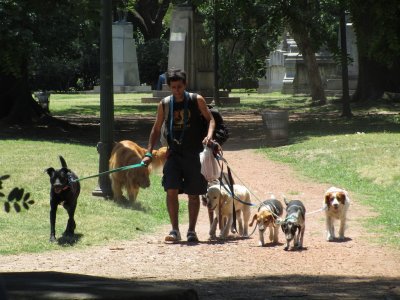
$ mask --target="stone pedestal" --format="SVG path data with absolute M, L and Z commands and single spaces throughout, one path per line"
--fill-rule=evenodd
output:
M 121 89 L 128 89 L 131 87 L 140 86 L 140 82 L 138 69 L 138 65 L 136 53 L 136 47 L 133 38 L 133 27 L 131 23 L 123 22 L 117 22 L 112 25 L 113 60 L 114 91 Z
M 267 62 L 266 69 L 266 76 L 259 81 L 259 93 L 276 91 L 280 91 L 285 94 L 306 93 L 310 92 L 306 67 L 302 56 L 299 52 L 295 41 L 285 32 L 281 43 L 277 50 L 272 52 Z M 329 95 L 336 95 L 340 96 L 342 92 L 341 66 L 333 60 L 333 56 L 327 51 L 323 50 L 316 54 L 317 63 L 326 94 Z M 346 23 L 346 37 L 348 53 L 353 62 L 348 65 L 349 84 L 350 92 L 356 90 L 358 74 L 358 54 L 355 34 L 351 23 Z
M 151 92 L 151 86 L 140 85 L 140 81 L 135 43 L 133 37 L 133 27 L 131 23 L 122 21 L 120 22 L 115 22 L 112 26 L 112 40 L 113 62 L 113 85 L 114 93 L 139 92 Z M 93 92 L 99 91 L 99 87 L 95 87 Z
M 281 91 L 283 86 L 283 81 L 285 74 L 285 68 L 284 55 L 282 51 L 278 50 L 272 52 L 270 56 L 267 60 L 266 77 L 265 81 L 259 82 L 259 86 L 258 93 L 267 92 Z

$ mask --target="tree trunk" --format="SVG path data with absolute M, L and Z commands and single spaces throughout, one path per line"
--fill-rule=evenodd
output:
M 318 66 L 315 55 L 315 51 L 312 46 L 306 30 L 300 26 L 293 26 L 292 31 L 293 36 L 301 52 L 306 66 L 308 78 L 309 87 L 311 92 L 312 101 L 314 105 L 321 105 L 326 104 L 326 98 Z
M 170 0 L 164 0 L 160 1 L 156 0 L 139 0 L 136 6 L 136 10 L 132 13 L 133 19 L 132 21 L 136 23 L 139 27 L 142 34 L 145 40 L 158 39 L 161 37 L 163 25 L 162 24 L 164 17 L 168 10 L 170 4 Z
M 44 109 L 33 99 L 31 91 L 28 84 L 27 77 L 17 78 L 10 76 L 0 75 L 0 81 L 3 85 L 5 91 L 0 94 L 0 124 L 12 125 L 14 124 L 23 125 L 44 124 L 50 127 L 54 126 L 68 130 L 74 126 L 65 121 L 53 117 L 44 111 Z
M 353 102 L 361 102 L 379 99 L 383 96 L 384 90 L 383 82 L 385 74 L 382 69 L 375 63 L 374 63 L 365 57 L 359 57 L 359 72 L 357 85 L 356 90 L 352 98 Z
M 384 49 L 389 47 L 387 39 L 376 38 L 377 34 L 374 30 L 377 26 L 382 26 L 381 33 L 383 36 L 386 24 L 379 24 L 379 12 L 376 7 L 386 10 L 389 8 L 394 15 L 397 8 L 398 10 L 398 5 L 391 1 L 389 3 L 376 1 L 363 1 L 359 0 L 350 2 L 350 7 L 355 33 L 356 31 L 358 56 L 359 70 L 357 87 L 355 93 L 352 98 L 353 101 L 358 102 L 371 101 L 380 99 L 385 91 L 396 92 L 400 92 L 400 76 L 397 75 L 400 68 L 400 57 L 398 54 L 392 55 L 390 61 L 386 64 L 382 60 L 378 61 L 381 56 L 392 52 L 385 52 L 379 53 L 378 48 Z M 390 45 L 392 49 L 397 44 Z M 397 36 L 392 38 L 398 38 L 398 30 Z M 378 43 L 378 47 L 373 43 Z M 391 25 L 396 27 L 396 24 Z M 372 6 L 376 4 L 379 6 Z
M 1 110 L 0 116 L 1 122 L 8 124 L 29 124 L 37 121 L 46 114 L 41 107 L 32 97 L 30 89 L 28 87 L 27 77 L 17 78 L 10 76 L 1 76 L 1 80 L 6 91 L 1 94 L 0 102 Z

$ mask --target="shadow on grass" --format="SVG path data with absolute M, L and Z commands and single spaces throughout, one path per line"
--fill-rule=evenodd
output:
M 293 274 L 284 276 L 276 275 L 229 278 L 230 277 L 176 281 L 170 281 L 166 279 L 162 281 L 141 279 L 137 280 L 126 280 L 57 272 L 23 272 L 19 273 L 4 273 L 0 274 L 8 299 L 50 299 L 57 295 L 57 299 L 70 299 L 78 297 L 82 299 L 215 299 L 291 299 L 296 298 L 307 299 L 400 299 L 399 278 L 381 277 L 343 277 L 319 275 L 314 276 Z
M 289 132 L 291 143 L 297 143 L 307 139 L 312 136 L 323 136 L 344 134 L 367 133 L 391 132 L 398 133 L 400 132 L 400 117 L 398 114 L 388 115 L 365 115 L 355 116 L 350 119 L 342 118 L 338 116 L 326 114 L 325 115 L 315 114 L 308 114 L 306 117 L 298 118 L 295 115 L 289 124 Z
M 83 236 L 83 234 L 79 234 L 69 235 L 63 234 L 57 241 L 58 245 L 63 246 L 72 246 L 79 242 Z
M 71 115 L 75 115 L 92 116 L 99 115 L 100 111 L 100 104 L 98 105 L 76 105 L 71 107 L 67 109 L 57 110 L 55 114 L 64 116 Z M 156 105 L 144 104 L 136 107 L 131 104 L 114 104 L 114 110 L 120 114 L 134 114 L 138 113 L 142 114 L 155 115 L 157 106 Z
M 130 209 L 144 212 L 148 212 L 149 211 L 148 207 L 146 207 L 139 201 L 132 202 L 127 198 L 125 196 L 121 196 L 123 197 L 117 201 L 110 199 L 110 201 L 114 202 L 119 206 L 122 208 Z
M 224 149 L 231 150 L 254 149 L 267 146 L 265 140 L 266 129 L 261 120 L 260 113 L 262 109 L 289 109 L 289 143 L 298 143 L 313 136 L 322 136 L 344 134 L 353 134 L 359 132 L 371 133 L 378 132 L 400 132 L 400 122 L 399 105 L 391 105 L 379 103 L 373 104 L 382 106 L 369 111 L 369 106 L 358 108 L 352 112 L 356 115 L 350 119 L 340 117 L 340 102 L 334 100 L 323 106 L 311 107 L 307 97 L 293 97 L 290 101 L 282 102 L 282 99 L 270 99 L 242 105 L 237 109 L 225 108 L 221 109 L 221 114 L 228 117 L 233 115 L 241 117 L 240 122 L 234 118 L 230 121 L 226 121 L 230 133 L 230 137 Z M 60 112 L 64 115 L 61 120 L 72 126 L 48 126 L 44 124 L 24 126 L 0 126 L 0 139 L 23 139 L 37 141 L 51 141 L 66 142 L 75 144 L 96 146 L 100 139 L 100 118 L 95 115 L 98 111 L 98 106 L 88 106 L 76 107 Z M 114 110 L 119 114 L 115 116 L 113 136 L 115 141 L 132 140 L 145 147 L 147 143 L 155 118 L 153 105 L 140 105 L 140 114 L 132 114 L 131 109 L 126 115 L 122 115 L 126 106 L 121 107 Z M 83 111 L 85 115 L 78 115 Z M 143 115 L 149 111 L 150 115 Z

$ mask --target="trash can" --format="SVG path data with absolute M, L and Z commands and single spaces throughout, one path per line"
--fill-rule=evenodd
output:
M 288 111 L 284 110 L 263 110 L 261 114 L 262 114 L 263 125 L 264 125 L 267 132 L 267 144 L 274 146 L 277 146 L 287 144 L 288 140 L 288 122 L 289 116 Z
M 42 91 L 43 92 L 37 92 L 35 95 L 38 101 L 39 105 L 43 108 L 45 112 L 49 113 L 49 102 L 50 92 L 46 92 Z

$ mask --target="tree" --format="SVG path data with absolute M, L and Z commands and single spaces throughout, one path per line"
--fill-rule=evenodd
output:
M 0 4 L 0 52 L 0 79 L 3 88 L 0 94 L 0 118 L 3 123 L 30 123 L 42 120 L 48 121 L 51 119 L 32 97 L 32 83 L 29 78 L 35 71 L 35 63 L 34 58 L 40 59 L 44 56 L 47 60 L 52 58 L 60 60 L 72 58 L 70 54 L 83 55 L 75 50 L 80 40 L 88 39 L 88 35 L 92 38 L 95 29 L 98 35 L 99 11 L 98 3 L 90 0 L 76 0 L 56 1 L 46 0 L 42 1 L 16 0 L 2 0 Z
M 155 88 L 160 73 L 166 71 L 167 65 L 169 29 L 166 20 L 168 21 L 169 17 L 171 0 L 114 0 L 114 13 L 117 20 L 122 19 L 133 24 L 134 31 L 133 36 L 135 40 L 137 47 L 138 65 L 140 77 L 140 81 L 151 85 Z
M 397 0 L 379 1 L 368 0 L 364 1 L 358 0 L 352 0 L 349 7 L 357 39 L 359 71 L 357 88 L 352 101 L 365 101 L 376 100 L 382 97 L 384 91 L 400 92 L 400 77 L 398 73 L 400 69 L 400 20 L 398 16 L 400 15 L 400 6 Z
M 221 88 L 230 89 L 240 81 L 255 80 L 263 75 L 265 71 L 265 59 L 269 53 L 277 46 L 281 32 L 282 24 L 281 20 L 271 13 L 271 7 L 263 1 L 237 0 L 229 1 L 218 1 L 217 10 L 216 14 L 218 19 L 218 31 L 219 47 L 218 51 L 219 61 L 219 84 Z M 214 41 L 214 14 L 213 7 L 209 1 L 196 0 L 192 1 L 196 6 L 199 13 L 205 17 L 205 30 L 208 38 L 206 42 L 212 44 Z
M 323 46 L 337 49 L 337 29 L 338 19 L 329 11 L 338 4 L 332 0 L 319 1 L 315 0 L 286 1 L 260 0 L 256 1 L 242 0 L 231 0 L 227 1 L 219 1 L 219 6 L 221 10 L 218 15 L 219 28 L 221 67 L 221 86 L 229 87 L 229 83 L 223 80 L 229 78 L 230 82 L 248 78 L 255 79 L 260 77 L 262 71 L 265 67 L 265 59 L 277 45 L 285 27 L 289 26 L 290 30 L 296 41 L 303 56 L 307 69 L 312 98 L 315 104 L 324 104 L 326 99 L 321 78 L 316 60 L 315 53 Z M 210 1 L 198 0 L 193 2 L 198 5 L 199 11 L 206 16 L 206 29 L 212 42 L 212 14 Z
M 138 0 L 133 2 L 134 6 L 130 5 L 129 8 L 128 21 L 131 17 L 133 22 L 138 26 L 142 34 L 145 41 L 153 39 L 159 39 L 165 31 L 163 24 L 163 20 L 167 13 L 171 2 L 171 0 Z
M 326 98 L 315 54 L 324 46 L 335 53 L 338 53 L 337 41 L 337 37 L 339 10 L 339 3 L 334 0 L 293 0 L 291 1 L 281 1 L 280 4 L 281 13 L 289 27 L 303 57 L 306 66 L 311 94 L 312 100 L 314 104 L 326 104 Z

